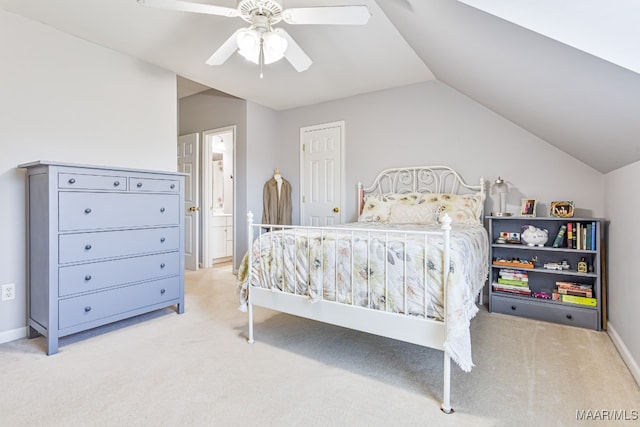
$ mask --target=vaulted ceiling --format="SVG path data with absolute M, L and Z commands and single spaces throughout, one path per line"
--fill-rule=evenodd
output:
M 0 8 L 46 24 L 65 32 L 162 67 L 195 82 L 277 110 L 282 110 L 435 79 L 439 80 L 604 174 L 640 159 L 640 56 L 635 52 L 640 38 L 640 7 L 632 0 L 597 2 L 538 0 L 520 1 L 516 7 L 507 0 L 285 0 L 284 7 L 304 7 L 326 5 L 367 4 L 372 16 L 366 26 L 282 25 L 314 61 L 309 70 L 298 74 L 285 60 L 266 66 L 263 79 L 258 78 L 258 68 L 236 54 L 221 66 L 210 66 L 203 63 L 236 29 L 248 26 L 242 19 L 155 9 L 141 6 L 134 0 L 0 0 Z M 236 0 L 196 0 L 202 2 L 235 8 Z

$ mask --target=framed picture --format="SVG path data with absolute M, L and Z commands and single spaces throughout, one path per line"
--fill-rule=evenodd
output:
M 535 217 L 536 215 L 536 200 L 534 199 L 521 199 L 521 206 L 520 215 L 522 216 L 531 217 Z
M 570 218 L 574 216 L 574 201 L 555 201 L 551 203 L 550 210 L 550 217 Z

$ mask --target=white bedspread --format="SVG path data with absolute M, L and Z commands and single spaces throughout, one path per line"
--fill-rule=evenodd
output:
M 442 271 L 443 237 L 439 234 L 391 234 L 385 239 L 382 230 L 439 231 L 439 225 L 366 224 L 370 232 L 354 231 L 363 225 L 355 223 L 342 226 L 340 231 L 282 230 L 264 234 L 254 241 L 252 252 L 253 259 L 251 285 L 307 296 L 312 301 L 326 300 L 386 311 L 441 320 L 444 316 L 443 302 Z M 449 282 L 447 297 L 447 337 L 443 347 L 464 372 L 473 367 L 469 327 L 470 321 L 478 311 L 475 300 L 483 286 L 488 273 L 488 239 L 486 231 L 482 226 L 454 225 L 451 234 L 451 252 Z M 241 309 L 246 309 L 247 285 L 247 259 L 245 255 L 239 271 L 239 283 L 241 298 Z M 425 306 L 425 275 L 428 301 Z M 427 255 L 425 260 L 425 235 L 427 243 Z

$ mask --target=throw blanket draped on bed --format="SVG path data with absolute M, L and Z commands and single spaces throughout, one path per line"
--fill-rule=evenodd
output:
M 442 276 L 443 238 L 441 234 L 391 234 L 385 239 L 382 230 L 440 231 L 440 225 L 367 224 L 368 232 L 349 229 L 363 226 L 355 223 L 342 226 L 340 232 L 300 229 L 285 229 L 263 234 L 254 241 L 252 252 L 253 259 L 251 285 L 306 296 L 313 302 L 325 300 L 374 309 L 440 320 L 444 318 Z M 450 269 L 447 300 L 447 336 L 444 347 L 454 361 L 466 372 L 473 367 L 469 329 L 470 321 L 478 311 L 475 300 L 483 286 L 488 273 L 488 239 L 486 231 L 482 226 L 454 224 L 450 235 L 451 249 Z M 241 263 L 239 274 L 239 287 L 241 298 L 241 309 L 245 311 L 248 292 L 247 255 Z M 427 303 L 425 308 L 425 278 L 426 277 Z M 427 247 L 426 260 L 424 255 L 425 238 Z

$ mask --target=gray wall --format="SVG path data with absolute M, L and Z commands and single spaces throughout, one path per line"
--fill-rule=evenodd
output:
M 234 234 L 235 262 L 238 263 L 247 246 L 246 241 L 246 227 L 238 227 L 238 218 L 242 218 L 247 210 L 247 125 L 247 102 L 243 100 L 213 90 L 179 99 L 179 136 L 194 133 L 200 133 L 200 139 L 203 131 L 236 125 L 234 155 L 234 181 L 235 185 L 233 214 L 234 222 Z
M 610 223 L 609 228 L 607 261 L 608 265 L 608 281 L 609 329 L 613 339 L 622 342 L 623 346 L 618 345 L 619 351 L 630 367 L 638 383 L 640 384 L 640 334 L 637 329 L 640 324 L 640 283 L 637 270 L 640 251 L 636 246 L 640 239 L 640 227 L 638 227 L 638 212 L 640 212 L 640 198 L 633 196 L 635 190 L 628 190 L 640 181 L 640 161 L 607 174 L 606 179 L 606 194 L 605 198 L 606 216 Z
M 26 336 L 26 271 L 25 170 L 15 169 L 18 164 L 39 160 L 176 171 L 176 79 L 175 74 L 55 30 L 49 27 L 0 10 L 0 94 L 0 144 L 2 148 L 0 159 L 0 191 L 3 207 L 0 212 L 0 284 L 16 283 L 16 300 L 0 302 L 0 343 Z
M 345 217 L 350 220 L 356 219 L 356 187 L 358 180 L 366 184 L 383 168 L 413 165 L 448 165 L 459 171 L 467 182 L 476 184 L 480 177 L 492 182 L 500 175 L 509 182 L 511 189 L 508 199 L 509 211 L 518 212 L 521 197 L 536 199 L 540 202 L 539 215 L 548 215 L 549 202 L 556 200 L 574 200 L 580 214 L 599 216 L 604 215 L 604 179 L 603 175 L 442 83 L 428 82 L 353 97 L 283 112 L 281 121 L 284 149 L 281 157 L 297 167 L 298 175 L 291 176 L 294 192 L 299 191 L 299 137 L 300 127 L 341 120 L 345 120 L 346 132 L 346 175 L 345 186 L 346 196 Z M 493 199 L 487 201 L 487 212 L 493 207 Z M 297 210 L 299 200 L 297 192 L 293 210 Z
M 285 178 L 292 167 L 281 161 L 281 139 L 279 133 L 279 114 L 273 110 L 259 105 L 222 94 L 213 90 L 182 98 L 179 102 L 179 135 L 195 133 L 232 125 L 236 126 L 235 166 L 234 179 L 236 187 L 234 213 L 234 243 L 235 267 L 237 268 L 248 247 L 246 220 L 246 213 L 251 210 L 254 215 L 254 222 L 260 222 L 262 214 L 262 192 L 264 183 L 272 176 L 275 167 L 279 167 Z

